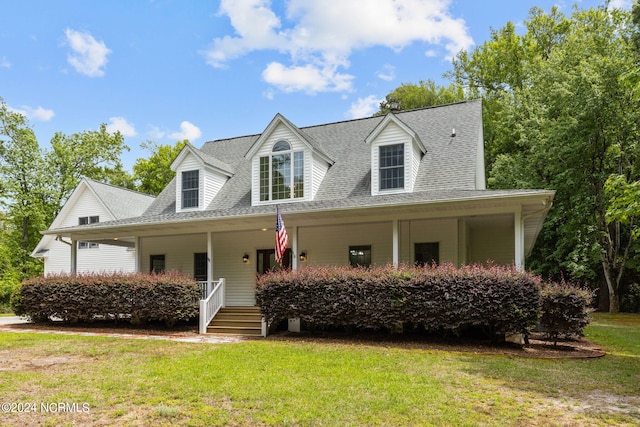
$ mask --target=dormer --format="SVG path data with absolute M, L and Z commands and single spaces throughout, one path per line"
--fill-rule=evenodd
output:
M 422 157 L 426 152 L 426 148 L 415 131 L 410 128 L 393 114 L 389 112 L 364 141 L 371 146 L 371 195 L 376 195 L 412 192 Z
M 231 166 L 207 154 L 187 143 L 171 165 L 171 170 L 176 173 L 176 212 L 205 210 L 218 192 L 234 172 Z
M 251 198 L 252 206 L 314 200 L 313 199 L 327 171 L 333 162 L 324 152 L 315 140 L 278 113 L 251 147 L 245 156 L 251 163 Z

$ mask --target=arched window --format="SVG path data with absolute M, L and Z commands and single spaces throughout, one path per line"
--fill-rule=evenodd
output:
M 260 157 L 260 201 L 281 200 L 300 198 L 304 197 L 304 151 L 293 151 L 290 143 L 284 140 L 279 140 L 273 146 L 271 155 Z

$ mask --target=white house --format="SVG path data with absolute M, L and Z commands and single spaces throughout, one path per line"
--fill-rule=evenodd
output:
M 155 198 L 137 192 L 102 183 L 83 177 L 51 225 L 50 229 L 117 220 L 142 215 Z M 134 272 L 136 255 L 132 247 L 124 246 L 117 246 L 117 241 L 110 241 L 108 245 L 99 242 L 77 241 L 73 242 L 55 234 L 45 234 L 31 255 L 43 259 L 45 276 L 54 273 L 68 273 L 73 270 L 77 272 Z M 70 254 L 75 251 L 75 258 Z M 75 260 L 75 267 L 71 264 Z
M 261 134 L 206 142 L 200 150 L 188 144 L 172 164 L 177 176 L 144 212 L 124 218 L 102 218 L 97 223 L 77 224 L 77 218 L 89 214 L 73 205 L 79 200 L 73 197 L 64 208 L 73 213 L 68 221 L 57 223 L 43 233 L 52 240 L 57 236 L 73 243 L 72 249 L 80 242 L 126 245 L 135 251 L 135 271 L 179 270 L 206 282 L 225 278 L 221 304 L 228 306 L 254 306 L 255 276 L 274 266 L 274 231 L 277 204 L 289 234 L 289 249 L 284 263 L 295 269 L 305 265 L 449 262 L 459 265 L 491 261 L 523 268 L 525 256 L 532 248 L 555 195 L 547 190 L 486 190 L 481 100 L 476 100 L 355 120 L 299 128 L 278 113 Z M 82 249 L 77 251 L 79 271 Z

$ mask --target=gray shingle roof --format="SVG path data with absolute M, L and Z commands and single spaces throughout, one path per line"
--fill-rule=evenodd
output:
M 116 219 L 122 219 L 141 216 L 146 211 L 155 199 L 154 197 L 134 191 L 96 181 L 88 178 L 84 178 L 87 184 L 109 209 Z
M 427 152 L 422 159 L 414 188 L 415 193 L 394 195 L 394 200 L 428 199 L 430 192 L 451 192 L 455 190 L 476 190 L 476 170 L 479 140 L 482 136 L 482 105 L 480 100 L 466 102 L 396 113 L 396 117 L 413 130 L 427 148 Z M 315 206 L 331 206 L 342 203 L 353 207 L 381 203 L 384 196 L 371 196 L 371 147 L 364 142 L 367 137 L 383 119 L 383 115 L 367 118 L 299 128 L 301 132 L 335 162 L 329 169 L 317 192 L 313 202 L 293 203 L 301 207 L 309 203 Z M 199 150 L 230 166 L 235 172 L 206 209 L 217 213 L 242 211 L 259 212 L 261 207 L 251 207 L 251 160 L 244 156 L 261 135 L 251 135 L 208 142 Z M 175 213 L 175 183 L 171 182 L 144 215 L 149 216 Z M 451 136 L 453 128 L 456 133 L 456 137 Z

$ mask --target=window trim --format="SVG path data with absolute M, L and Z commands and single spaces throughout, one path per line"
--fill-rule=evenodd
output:
M 99 216 L 84 216 L 78 218 L 78 225 L 87 225 L 97 223 L 99 222 Z M 77 249 L 96 249 L 100 247 L 98 243 L 82 241 L 77 241 Z
M 349 265 L 353 267 L 362 267 L 366 268 L 370 267 L 373 263 L 372 245 L 350 245 L 348 253 Z M 360 256 L 365 257 L 364 260 L 365 262 L 363 263 L 354 262 L 353 256 L 355 256 L 351 253 L 355 251 L 362 251 L 364 252 L 368 251 L 368 255 L 365 252 L 361 255 L 357 255 Z M 366 263 L 367 258 L 368 257 L 368 263 Z
M 378 175 L 378 192 L 390 192 L 405 191 L 406 187 L 406 166 L 405 162 L 406 150 L 407 148 L 405 143 L 393 143 L 391 144 L 382 144 L 377 146 L 378 150 L 378 163 L 377 167 Z M 382 166 L 383 155 L 382 150 L 393 148 L 394 147 L 401 147 L 402 151 L 400 155 L 396 155 L 396 158 L 400 158 L 402 162 L 400 164 L 388 166 Z M 401 180 L 401 186 L 387 187 L 383 189 L 383 180 L 390 181 Z M 390 177 L 383 177 L 383 171 L 392 171 L 397 170 L 401 172 L 399 175 Z
M 287 202 L 285 201 L 303 200 L 305 196 L 305 150 L 296 150 L 293 145 L 288 140 L 280 139 L 273 144 L 269 154 L 258 158 L 258 188 L 259 194 L 258 198 L 260 203 Z M 284 187 L 284 191 L 275 191 L 274 176 L 274 159 L 281 157 L 288 156 L 288 158 L 283 161 L 289 164 L 285 167 L 288 169 L 282 184 L 277 187 Z M 278 198 L 274 198 L 274 195 L 285 195 L 285 197 Z
M 185 170 L 181 172 L 181 209 L 198 209 L 200 206 L 200 169 L 193 169 L 191 170 Z M 189 178 L 187 174 L 195 174 L 195 187 L 185 187 L 185 180 L 193 180 L 193 178 Z M 187 206 L 185 204 L 186 199 L 185 195 L 188 191 L 189 194 L 195 193 L 195 199 L 189 196 L 188 200 L 195 200 L 195 205 Z
M 440 242 L 436 241 L 432 241 L 428 242 L 414 242 L 414 252 L 413 256 L 414 260 L 414 265 L 422 267 L 425 266 L 430 266 L 434 263 L 439 266 L 440 262 Z M 435 252 L 436 256 L 431 259 L 430 261 L 426 261 L 422 260 L 421 261 L 417 260 L 418 248 L 419 245 L 428 245 L 429 249 L 425 252 Z
M 151 274 L 155 273 L 157 274 L 161 274 L 165 272 L 166 270 L 166 255 L 164 254 L 151 254 L 149 257 L 150 261 L 149 270 Z M 159 271 L 154 271 L 154 259 L 162 260 L 163 264 L 163 268 Z

